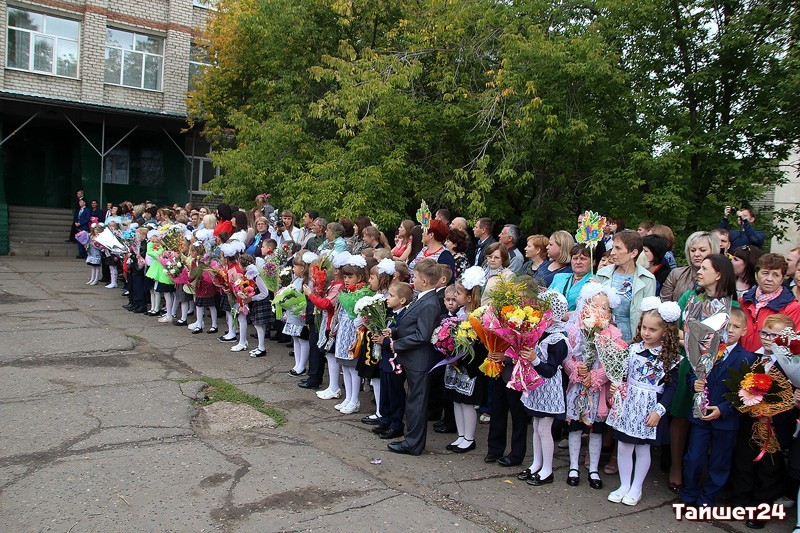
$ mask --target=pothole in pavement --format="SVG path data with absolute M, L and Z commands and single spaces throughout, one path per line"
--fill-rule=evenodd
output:
M 34 301 L 34 299 L 27 297 L 9 293 L 2 290 L 0 290 L 0 304 L 13 304 L 24 303 Z
M 210 514 L 216 520 L 237 520 L 256 512 L 261 512 L 272 509 L 285 509 L 297 512 L 317 508 L 328 510 L 335 504 L 364 495 L 365 491 L 354 489 L 345 491 L 333 490 L 326 490 L 319 487 L 307 487 L 273 494 L 255 502 L 229 508 L 212 510 Z
M 249 405 L 219 401 L 209 405 L 201 406 L 197 415 L 193 421 L 194 430 L 198 435 L 212 437 L 221 436 L 231 432 L 262 428 L 275 428 L 279 425 L 270 417 L 258 411 Z

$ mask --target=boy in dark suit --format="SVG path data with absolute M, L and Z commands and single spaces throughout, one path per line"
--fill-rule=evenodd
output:
M 406 377 L 400 368 L 399 372 L 392 360 L 391 347 L 388 337 L 380 336 L 373 336 L 373 342 L 381 342 L 384 348 L 383 355 L 378 364 L 380 370 L 381 390 L 379 410 L 382 416 L 378 425 L 372 431 L 382 439 L 395 439 L 403 436 L 404 424 L 403 419 L 405 412 L 406 394 L 404 386 Z M 395 324 L 401 320 L 408 306 L 413 300 L 413 289 L 407 283 L 393 282 L 388 289 L 387 305 Z
M 437 263 L 429 259 L 425 259 L 416 263 L 414 275 L 415 288 L 418 292 L 416 299 L 406 308 L 397 324 L 388 331 L 391 335 L 393 348 L 397 355 L 396 360 L 402 366 L 408 386 L 405 411 L 407 427 L 404 440 L 390 443 L 388 447 L 390 451 L 401 454 L 420 455 L 425 447 L 427 428 L 427 412 L 430 376 L 429 372 L 436 358 L 436 352 L 430 340 L 434 330 L 439 322 L 440 308 L 435 288 L 440 278 L 440 270 Z
M 704 504 L 714 507 L 717 496 L 725 485 L 730 474 L 733 452 L 741 415 L 723 396 L 729 390 L 723 381 L 729 377 L 729 369 L 738 370 L 744 362 L 752 366 L 756 356 L 739 345 L 739 340 L 746 332 L 747 319 L 744 312 L 734 306 L 731 313 L 726 352 L 722 358 L 715 364 L 706 381 L 698 380 L 693 371 L 688 372 L 687 379 L 690 390 L 700 392 L 707 387 L 709 406 L 705 416 L 697 420 L 691 412 L 689 418 L 691 425 L 687 453 L 684 460 L 684 487 L 680 493 L 681 500 L 688 504 L 700 506 Z M 704 484 L 700 485 L 700 477 L 707 465 L 708 476 Z

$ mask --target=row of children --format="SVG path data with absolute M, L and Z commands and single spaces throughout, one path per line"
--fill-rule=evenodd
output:
M 521 352 L 545 382 L 533 390 L 521 392 L 508 388 L 513 361 L 503 353 L 491 352 L 478 343 L 471 361 L 446 364 L 440 374 L 429 372 L 440 357 L 430 339 L 443 317 L 464 318 L 479 307 L 487 285 L 485 269 L 470 267 L 450 286 L 451 269 L 426 258 L 414 264 L 414 288 L 404 282 L 410 277 L 406 263 L 385 258 L 378 262 L 344 252 L 322 257 L 302 251 L 291 258 L 292 278 L 289 288 L 305 296 L 305 308 L 286 307 L 283 332 L 292 337 L 295 361 L 291 376 L 309 375 L 300 387 L 319 389 L 327 363 L 329 386 L 316 394 L 321 399 L 341 399 L 340 374 L 344 382 L 344 399 L 335 406 L 343 415 L 360 411 L 359 391 L 363 378 L 370 381 L 378 411 L 363 418 L 382 439 L 406 438 L 388 445 L 393 452 L 420 455 L 425 447 L 427 406 L 431 395 L 442 389 L 453 410 L 458 438 L 446 448 L 458 454 L 475 449 L 476 409 L 490 388 L 493 400 L 486 461 L 512 467 L 525 458 L 528 424 L 533 426 L 533 462 L 518 476 L 534 486 L 553 483 L 553 421 L 567 420 L 570 466 L 566 482 L 573 487 L 581 482 L 578 469 L 582 434 L 589 433 L 589 487 L 597 489 L 604 487 L 598 471 L 603 433 L 609 427 L 616 440 L 621 485 L 609 495 L 609 501 L 637 505 L 650 464 L 650 446 L 668 443 L 667 413 L 682 381 L 684 390 L 707 391 L 709 404 L 702 416 L 692 414 L 681 499 L 689 505 L 714 505 L 730 477 L 735 505 L 749 505 L 774 501 L 784 493 L 785 454 L 792 439 L 782 438 L 783 448 L 765 455 L 751 443 L 753 420 L 740 414 L 723 396 L 727 389 L 723 381 L 743 362 L 753 364 L 757 358 L 737 344 L 748 328 L 746 316 L 735 307 L 725 310 L 730 317 L 726 346 L 707 378 L 698 381 L 692 371 L 678 372 L 681 355 L 680 325 L 692 316 L 687 307 L 646 297 L 625 314 L 639 316 L 622 386 L 612 386 L 596 347 L 599 337 L 621 338 L 612 321 L 620 300 L 619 291 L 607 284 L 588 281 L 581 290 L 576 313 L 568 313 L 565 297 L 554 289 L 543 292 L 554 318 L 537 345 Z M 191 259 L 188 270 L 195 293 L 193 301 L 164 271 L 157 258 L 163 251 L 157 232 L 138 228 L 127 265 L 132 310 L 141 312 L 150 289 L 150 314 L 159 314 L 161 294 L 168 309 L 160 321 L 186 325 L 191 303 L 197 308 L 197 320 L 189 326 L 193 333 L 202 333 L 204 309 L 211 311 L 212 329 L 216 333 L 216 306 L 226 313 L 227 331 L 219 340 L 236 343 L 231 351 L 247 350 L 247 322 L 254 324 L 259 344 L 249 355 L 256 357 L 266 354 L 265 337 L 275 318 L 270 300 L 274 296 L 264 282 L 264 265 L 245 253 L 242 242 L 234 240 L 219 244 L 222 281 L 212 279 L 200 265 L 214 236 L 200 231 L 185 235 L 184 251 Z M 383 293 L 394 325 L 373 336 L 366 334 L 354 305 L 358 295 Z M 770 316 L 758 333 L 763 345 L 757 361 L 780 372 L 771 355 L 773 339 L 786 328 L 796 328 L 791 318 L 780 314 Z M 485 359 L 504 364 L 501 376 L 488 380 L 478 369 Z M 252 294 L 230 297 L 235 291 L 230 282 L 244 278 L 252 282 Z M 330 275 L 320 278 L 311 274 L 328 260 L 331 264 Z M 790 424 L 776 416 L 775 432 L 784 437 Z M 386 357 L 370 357 L 369 343 L 382 345 Z M 510 453 L 505 454 L 509 413 L 512 424 Z M 265 239 L 261 255 L 268 258 L 275 245 Z M 759 521 L 749 519 L 748 526 L 759 527 Z

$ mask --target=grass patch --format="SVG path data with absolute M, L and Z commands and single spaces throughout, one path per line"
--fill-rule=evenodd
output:
M 252 407 L 258 411 L 272 418 L 278 426 L 285 424 L 286 420 L 286 415 L 281 411 L 273 407 L 265 405 L 263 400 L 258 397 L 247 393 L 225 380 L 218 378 L 214 378 L 203 376 L 202 377 L 182 379 L 176 381 L 183 383 L 193 381 L 200 381 L 205 382 L 208 386 L 205 390 L 207 400 L 197 402 L 203 405 L 208 405 L 218 401 L 226 401 L 232 403 L 246 404 Z

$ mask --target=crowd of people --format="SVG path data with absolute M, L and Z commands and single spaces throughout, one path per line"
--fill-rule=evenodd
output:
M 682 253 L 674 251 L 675 236 L 669 227 L 644 221 L 631 231 L 620 218 L 609 218 L 597 245 L 576 242 L 574 229 L 523 238 L 518 226 L 480 218 L 473 225 L 441 208 L 424 226 L 405 219 L 394 232 L 383 232 L 366 216 L 328 220 L 309 209 L 298 220 L 290 210 L 276 211 L 266 195 L 259 195 L 252 211 L 221 203 L 214 209 L 125 203 L 107 206 L 105 214 L 80 198 L 74 226 L 90 235 L 78 254 L 90 267 L 88 285 L 97 285 L 107 268 L 108 288 L 122 287 L 128 311 L 156 317 L 160 323 L 187 327 L 191 334 L 219 334 L 218 317 L 225 317 L 225 332 L 215 337 L 235 352 L 248 351 L 254 359 L 268 354 L 267 340 L 290 344 L 295 362 L 288 375 L 305 378 L 297 383 L 345 415 L 357 413 L 374 398 L 375 409 L 361 418 L 392 452 L 419 456 L 425 448 L 429 420 L 434 431 L 458 436 L 446 448 L 457 455 L 484 448 L 484 461 L 508 468 L 522 465 L 531 442 L 533 460 L 517 476 L 533 487 L 555 482 L 552 460 L 557 446 L 570 452 L 566 485 L 579 487 L 583 462 L 590 489 L 603 490 L 603 476 L 619 476 L 607 500 L 633 506 L 640 501 L 654 446 L 668 485 L 687 506 L 716 506 L 724 489 L 730 488 L 729 503 L 738 506 L 793 502 L 800 477 L 800 445 L 793 435 L 796 413 L 786 412 L 769 422 L 781 446 L 775 450 L 763 451 L 751 439 L 755 418 L 740 413 L 725 396 L 727 378 L 744 363 L 781 373 L 774 352 L 776 337 L 800 326 L 799 247 L 786 254 L 762 253 L 764 237 L 749 209 L 726 208 L 719 227 L 687 236 Z M 510 385 L 516 359 L 476 341 L 473 357 L 434 367 L 444 356 L 434 348 L 434 331 L 448 319 L 467 321 L 491 301 L 492 290 L 510 279 L 535 283 L 552 319 L 538 341 L 520 352 L 542 380 L 538 387 L 519 391 Z M 708 375 L 697 375 L 686 353 L 692 349 L 686 324 L 723 314 L 720 354 Z M 354 304 L 364 294 L 385 296 L 387 327 L 368 331 Z M 158 259 L 167 249 L 161 228 L 180 227 L 182 240 L 177 251 L 189 275 L 178 281 Z M 622 383 L 613 381 L 598 352 L 604 336 L 623 344 L 628 355 Z M 279 255 L 288 292 L 269 285 L 268 263 Z M 108 246 L 101 236 L 107 228 L 125 244 L 123 251 Z M 478 423 L 488 423 L 488 443 L 475 443 Z M 693 408 L 695 393 L 706 391 L 708 400 L 701 412 Z M 503 367 L 495 378 L 480 370 L 488 360 Z M 250 293 L 237 293 L 231 280 L 249 280 Z M 763 521 L 749 517 L 747 527 L 763 528 Z

